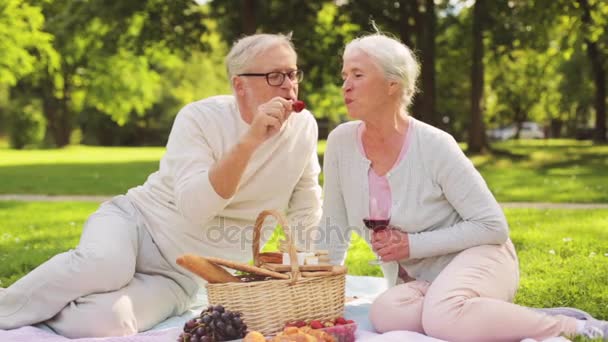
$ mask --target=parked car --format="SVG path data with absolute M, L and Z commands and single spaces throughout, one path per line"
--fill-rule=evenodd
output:
M 522 139 L 545 139 L 545 134 L 543 130 L 538 123 L 529 121 L 527 121 L 522 123 L 521 129 L 518 136 Z M 511 139 L 515 137 L 517 133 L 517 124 L 512 124 L 505 127 L 494 129 L 487 132 L 488 138 L 495 140 L 504 140 Z

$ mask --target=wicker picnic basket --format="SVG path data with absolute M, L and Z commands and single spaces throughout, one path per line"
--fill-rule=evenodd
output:
M 345 299 L 345 274 L 314 277 L 300 277 L 295 246 L 287 222 L 279 212 L 272 210 L 265 210 L 259 214 L 255 223 L 253 239 L 253 252 L 255 266 L 261 266 L 263 262 L 259 261 L 261 228 L 266 217 L 270 215 L 275 217 L 279 222 L 285 234 L 291 262 L 291 270 L 290 279 L 280 279 L 241 283 L 219 283 L 206 285 L 209 303 L 213 305 L 221 304 L 229 310 L 242 312 L 244 320 L 250 330 L 258 331 L 265 335 L 271 335 L 283 330 L 285 323 L 289 321 L 318 319 L 323 320 L 332 319 L 343 315 Z

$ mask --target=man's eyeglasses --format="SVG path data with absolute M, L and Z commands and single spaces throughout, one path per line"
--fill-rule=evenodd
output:
M 248 76 L 265 77 L 268 85 L 273 86 L 281 86 L 285 80 L 285 77 L 288 77 L 291 82 L 296 83 L 300 83 L 303 79 L 303 71 L 299 70 L 293 70 L 288 72 L 280 72 L 276 71 L 267 73 L 246 73 L 238 74 L 238 76 Z

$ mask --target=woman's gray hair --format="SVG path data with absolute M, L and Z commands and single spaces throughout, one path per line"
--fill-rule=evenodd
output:
M 286 35 L 282 34 L 256 34 L 242 38 L 235 42 L 225 60 L 229 79 L 230 79 L 234 76 L 247 71 L 246 69 L 254 58 L 268 49 L 268 48 L 279 45 L 283 45 L 288 47 L 295 53 L 295 49 L 291 39 L 292 35 L 291 33 Z
M 344 57 L 355 50 L 363 52 L 371 57 L 372 59 L 383 71 L 387 80 L 395 81 L 401 83 L 402 93 L 402 105 L 406 108 L 410 105 L 417 90 L 416 84 L 420 71 L 420 66 L 413 52 L 403 43 L 380 32 L 376 32 L 362 37 L 356 38 L 346 45 L 344 52 Z

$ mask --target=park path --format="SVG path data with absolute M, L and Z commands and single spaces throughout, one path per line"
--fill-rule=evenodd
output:
M 111 198 L 110 196 L 86 195 L 40 195 L 18 194 L 0 194 L 0 201 L 30 201 L 53 202 L 78 201 L 97 202 L 102 202 Z M 504 208 L 524 208 L 547 209 L 608 209 L 608 203 L 556 203 L 534 202 L 504 202 L 499 204 Z

